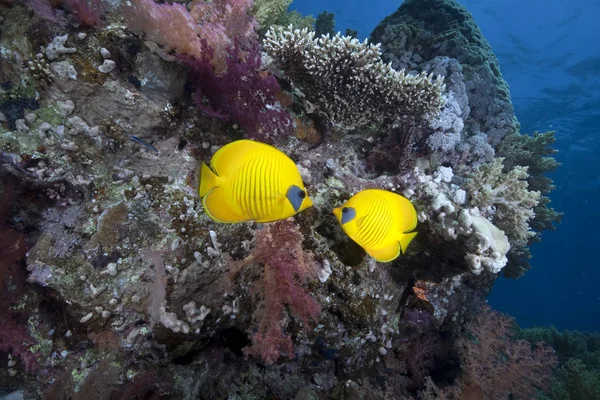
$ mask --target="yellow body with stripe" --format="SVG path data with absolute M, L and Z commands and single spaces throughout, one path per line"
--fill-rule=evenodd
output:
M 311 206 L 312 202 L 307 195 L 299 172 L 294 162 L 284 153 L 272 146 L 259 142 L 248 140 L 238 140 L 224 146 L 215 153 L 211 160 L 210 167 L 203 163 L 200 172 L 199 194 L 208 215 L 217 222 L 231 223 L 248 221 L 267 222 L 286 219 Z
M 407 246 L 418 233 L 410 231 L 415 230 L 417 223 L 417 216 L 415 208 L 408 199 L 393 192 L 376 189 L 368 189 L 358 193 L 351 198 L 341 207 L 335 208 L 333 212 L 348 236 L 362 247 L 370 255 L 378 261 L 388 262 L 393 260 L 406 251 Z

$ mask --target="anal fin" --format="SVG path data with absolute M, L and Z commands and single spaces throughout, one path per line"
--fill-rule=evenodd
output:
M 380 262 L 389 262 L 397 258 L 400 254 L 401 247 L 399 242 L 396 242 L 386 247 L 378 249 L 365 249 L 368 254 Z

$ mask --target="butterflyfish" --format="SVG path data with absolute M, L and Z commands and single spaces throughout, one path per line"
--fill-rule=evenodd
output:
M 312 206 L 312 201 L 308 196 L 300 174 L 295 164 L 286 154 L 274 147 L 260 142 L 249 140 L 238 140 L 223 146 L 212 157 L 210 167 L 203 163 L 200 168 L 200 182 L 198 190 L 205 210 L 210 217 L 217 222 L 230 223 L 249 221 L 269 222 L 288 218 Z
M 372 257 L 381 262 L 388 262 L 397 258 L 401 253 L 405 253 L 408 246 L 418 232 L 412 232 L 417 226 L 417 214 L 415 208 L 408 199 L 393 192 L 376 189 L 369 189 L 357 193 L 341 206 L 334 209 L 333 212 L 346 234 L 366 251 Z

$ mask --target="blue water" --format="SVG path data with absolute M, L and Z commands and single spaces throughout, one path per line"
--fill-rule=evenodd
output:
M 462 4 L 471 12 L 499 59 L 504 79 L 509 83 L 516 114 L 524 132 L 557 130 L 558 160 L 564 164 L 552 176 L 558 188 L 551 196 L 554 207 L 566 214 L 556 232 L 544 233 L 542 243 L 533 245 L 532 270 L 519 280 L 498 279 L 489 300 L 495 308 L 513 315 L 521 326 L 553 325 L 560 329 L 600 330 L 600 0 L 462 0 Z M 367 37 L 380 20 L 397 9 L 402 2 L 390 0 L 295 0 L 292 7 L 304 14 L 316 15 L 325 10 L 335 14 L 336 30 L 344 32 L 348 27 L 357 30 L 361 39 Z

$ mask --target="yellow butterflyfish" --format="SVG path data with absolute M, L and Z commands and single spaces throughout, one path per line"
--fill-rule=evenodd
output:
M 200 182 L 198 190 L 207 214 L 216 222 L 231 223 L 248 221 L 267 222 L 286 219 L 312 206 L 312 201 L 308 196 L 299 172 L 295 164 L 285 153 L 267 144 L 250 140 L 238 140 L 225 145 L 213 155 L 209 167 L 203 162 L 200 169 Z
M 418 232 L 410 232 L 415 229 L 417 224 L 417 214 L 415 209 L 408 199 L 393 192 L 376 189 L 369 189 L 357 193 L 341 206 L 332 211 L 340 223 L 343 229 L 350 238 L 357 243 L 372 257 L 381 262 L 390 262 L 406 251 L 407 247 Z

